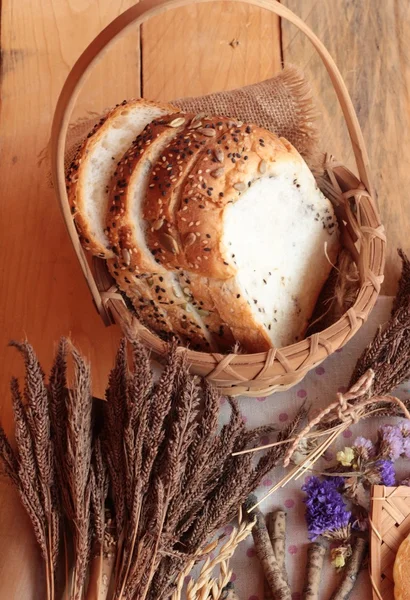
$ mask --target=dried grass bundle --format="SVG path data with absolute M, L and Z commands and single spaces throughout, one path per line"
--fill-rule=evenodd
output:
M 109 380 L 105 403 L 92 398 L 90 368 L 69 340 L 62 340 L 58 346 L 48 384 L 29 344 L 15 344 L 24 356 L 27 374 L 23 399 L 16 380 L 12 381 L 12 398 L 14 407 L 17 451 L 13 450 L 4 432 L 0 428 L 0 450 L 5 472 L 18 489 L 23 503 L 31 519 L 46 565 L 48 600 L 54 600 L 57 567 L 66 565 L 66 598 L 73 600 L 167 599 L 178 591 L 177 576 L 200 558 L 204 548 L 219 528 L 229 522 L 250 492 L 283 456 L 286 446 L 275 447 L 255 463 L 250 456 L 234 454 L 256 444 L 271 427 L 247 431 L 236 401 L 230 399 L 231 414 L 228 422 L 220 430 L 218 424 L 220 396 L 205 380 L 189 375 L 185 351 L 171 343 L 165 367 L 155 382 L 148 354 L 142 345 L 121 343 Z M 303 407 L 293 422 L 278 435 L 284 440 L 293 435 L 306 413 Z M 212 590 L 222 592 L 228 571 L 225 565 L 219 584 L 212 582 Z M 73 380 L 67 383 L 67 359 L 73 362 Z M 240 525 L 238 531 L 239 538 L 248 530 Z M 65 553 L 58 554 L 58 549 L 64 540 Z M 229 553 L 233 543 L 231 539 L 224 548 Z

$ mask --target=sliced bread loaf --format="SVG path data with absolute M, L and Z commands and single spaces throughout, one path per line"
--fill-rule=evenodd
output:
M 301 339 L 306 328 L 321 289 L 336 258 L 339 247 L 337 222 L 331 204 L 318 189 L 312 174 L 296 150 L 287 142 L 255 126 L 247 126 L 233 131 L 229 139 L 224 142 L 225 155 L 217 178 L 209 169 L 209 156 L 203 156 L 191 171 L 192 177 L 187 181 L 182 195 L 187 201 L 177 214 L 177 226 L 181 239 L 187 239 L 195 229 L 195 242 L 184 246 L 185 259 L 195 266 L 197 272 L 208 277 L 210 294 L 221 319 L 228 324 L 237 340 L 249 351 L 258 351 L 274 346 L 280 347 Z
M 171 105 L 160 104 L 140 99 L 124 102 L 113 109 L 95 126 L 79 149 L 74 160 L 70 166 L 67 176 L 68 195 L 74 220 L 84 247 L 98 256 L 108 258 L 114 257 L 105 231 L 106 215 L 108 204 L 108 188 L 111 177 L 115 171 L 118 161 L 129 147 L 134 138 L 142 132 L 146 125 L 156 118 L 175 111 Z
M 139 307 L 139 312 L 145 322 L 155 330 L 159 327 L 154 318 L 160 312 L 165 314 L 172 330 L 195 349 L 218 349 L 217 345 L 213 342 L 211 334 L 207 329 L 196 307 L 190 302 L 191 296 L 184 293 L 176 273 L 170 272 L 155 261 L 155 250 L 152 254 L 145 240 L 146 227 L 142 217 L 142 204 L 147 192 L 153 167 L 158 161 L 162 161 L 166 149 L 191 117 L 173 114 L 154 121 L 146 127 L 143 133 L 137 137 L 119 162 L 111 182 L 107 220 L 107 232 L 113 252 L 117 257 L 120 272 L 126 270 L 128 279 L 135 278 L 151 286 L 145 295 L 155 308 L 143 311 L 139 284 L 135 299 L 132 294 L 134 286 L 130 286 L 114 273 L 121 288 L 130 298 L 135 308 Z M 161 329 L 165 318 L 161 317 Z

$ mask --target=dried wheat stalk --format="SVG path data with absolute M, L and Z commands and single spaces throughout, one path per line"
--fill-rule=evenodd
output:
M 167 362 L 159 379 L 155 383 L 147 351 L 137 342 L 130 349 L 125 341 L 121 343 L 107 389 L 105 403 L 93 404 L 89 366 L 69 341 L 62 340 L 58 346 L 48 386 L 32 349 L 28 344 L 16 345 L 24 356 L 27 373 L 23 399 L 16 380 L 12 380 L 12 397 L 15 414 L 17 452 L 13 450 L 4 432 L 0 427 L 0 450 L 5 472 L 16 486 L 31 520 L 45 561 L 49 599 L 54 598 L 54 579 L 60 538 L 64 537 L 66 572 L 66 587 L 70 600 L 166 599 L 178 590 L 177 577 L 198 559 L 198 553 L 219 528 L 231 520 L 248 494 L 283 456 L 287 444 L 272 449 L 254 465 L 249 455 L 232 455 L 257 443 L 261 435 L 273 429 L 264 427 L 248 432 L 236 402 L 230 399 L 231 413 L 228 423 L 218 430 L 220 396 L 205 380 L 189 375 L 185 351 L 170 343 Z M 278 435 L 284 441 L 293 435 L 306 413 L 303 407 L 292 423 Z M 215 596 L 226 586 L 228 569 L 225 564 L 218 580 L 213 581 L 209 590 Z M 73 361 L 74 373 L 72 382 L 67 382 L 67 358 Z M 73 549 L 74 563 L 70 565 L 70 545 Z M 103 413 L 98 427 L 98 409 Z
M 200 600 L 203 598 L 215 600 L 221 599 L 225 597 L 224 592 L 227 590 L 232 573 L 229 567 L 229 561 L 239 544 L 250 534 L 255 522 L 255 521 L 247 522 L 242 516 L 242 511 L 239 511 L 238 524 L 233 530 L 229 538 L 220 548 L 215 558 L 208 557 L 203 564 L 195 581 L 191 579 L 186 586 L 186 600 Z M 176 581 L 176 587 L 171 600 L 181 600 L 185 579 L 192 569 L 195 563 L 195 559 L 199 561 L 201 556 L 208 554 L 218 546 L 218 540 L 207 547 L 197 552 L 194 559 L 189 562 L 185 570 L 181 571 Z M 219 568 L 219 575 L 217 579 L 214 573 L 215 568 Z
M 59 546 L 60 518 L 57 499 L 56 479 L 54 465 L 54 446 L 51 434 L 48 393 L 44 379 L 44 374 L 31 346 L 27 342 L 12 344 L 23 356 L 26 371 L 23 397 L 17 380 L 13 378 L 11 382 L 11 393 L 15 423 L 15 433 L 16 453 L 12 448 L 2 427 L 0 427 L 0 450 L 5 472 L 18 490 L 22 503 L 30 518 L 36 538 L 41 550 L 45 565 L 46 577 L 47 598 L 51 600 L 55 599 L 55 574 L 57 565 Z

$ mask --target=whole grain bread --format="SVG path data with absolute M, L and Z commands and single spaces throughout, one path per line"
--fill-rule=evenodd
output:
M 139 136 L 133 136 L 114 170 L 105 161 L 104 180 L 111 179 L 105 186 L 104 205 L 98 212 L 99 224 L 103 213 L 105 217 L 103 251 L 96 234 L 90 241 L 89 220 L 78 207 L 78 190 L 84 189 L 90 169 L 81 170 L 81 160 L 88 156 L 83 147 L 78 169 L 70 170 L 69 185 L 75 204 L 74 217 L 80 225 L 84 245 L 93 252 L 110 257 L 109 269 L 145 324 L 164 337 L 174 334 L 194 349 L 231 351 L 237 341 L 243 351 L 256 352 L 292 343 L 302 338 L 320 291 L 336 258 L 339 247 L 337 222 L 330 202 L 321 194 L 310 171 L 296 150 L 285 140 L 261 128 L 222 117 L 176 113 L 161 107 L 162 112 L 158 119 L 151 119 Z M 111 113 L 101 125 L 108 134 L 94 138 L 93 153 L 100 152 L 116 122 Z

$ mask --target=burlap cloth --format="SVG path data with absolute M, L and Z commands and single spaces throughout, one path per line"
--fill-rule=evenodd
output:
M 276 76 L 262 82 L 231 91 L 215 93 L 200 97 L 178 99 L 171 102 L 183 111 L 196 113 L 203 112 L 212 115 L 220 115 L 231 116 L 245 122 L 257 124 L 290 141 L 301 154 L 316 175 L 320 174 L 323 157 L 318 150 L 319 138 L 317 124 L 319 115 L 313 99 L 312 91 L 302 72 L 294 66 L 287 66 Z M 91 118 L 85 117 L 72 124 L 69 129 L 67 139 L 65 161 L 67 168 L 73 158 L 79 145 L 101 116 L 94 116 Z

